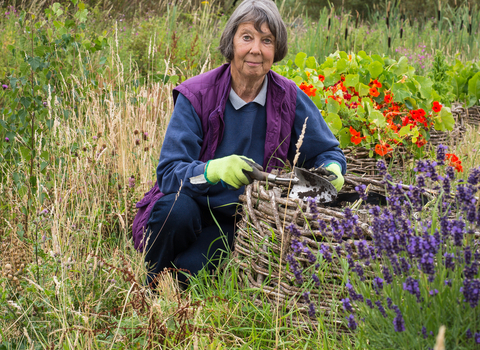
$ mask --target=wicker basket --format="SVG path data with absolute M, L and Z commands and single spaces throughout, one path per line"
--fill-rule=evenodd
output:
M 480 106 L 473 106 L 469 108 L 464 108 L 462 104 L 460 103 L 454 103 L 452 106 L 452 112 L 457 111 L 461 116 L 465 123 L 472 125 L 476 125 L 476 126 L 480 125 Z
M 381 180 L 382 176 L 378 172 L 376 165 L 379 160 L 374 157 L 370 157 L 370 150 L 362 147 L 356 148 L 347 148 L 343 150 L 347 163 L 347 169 L 348 173 L 370 179 Z M 403 173 L 404 164 L 406 159 L 410 159 L 408 155 L 403 149 L 397 148 L 395 151 L 395 157 L 387 155 L 384 159 L 389 168 L 389 173 L 393 176 Z
M 465 124 L 467 121 L 465 114 L 465 109 L 459 104 L 453 104 L 451 109 L 455 122 L 453 130 L 444 132 L 438 131 L 433 128 L 430 131 L 430 138 L 427 144 L 428 149 L 435 147 L 441 144 L 448 146 L 452 146 L 460 140 L 462 139 L 465 134 L 466 128 Z
M 296 284 L 294 274 L 288 269 L 287 256 L 293 252 L 291 246 L 292 235 L 286 227 L 294 222 L 301 233 L 301 240 L 308 245 L 313 254 L 317 256 L 321 244 L 327 245 L 335 257 L 334 248 L 340 244 L 334 241 L 331 233 L 321 234 L 317 219 L 323 219 L 328 225 L 334 217 L 339 220 L 344 218 L 343 209 L 318 205 L 318 214 L 311 214 L 308 204 L 298 199 L 294 200 L 286 198 L 286 189 L 277 187 L 269 188 L 265 182 L 255 182 L 246 188 L 245 194 L 239 197 L 243 207 L 241 220 L 237 225 L 237 237 L 235 243 L 234 258 L 239 265 L 241 280 L 249 287 L 260 291 L 274 306 L 278 301 L 281 306 L 293 311 L 296 316 L 291 319 L 298 325 L 317 325 L 317 319 L 309 319 L 307 302 L 303 295 L 305 289 Z M 347 295 L 344 289 L 344 272 L 338 259 L 334 258 L 332 263 L 325 263 L 321 265 L 322 272 L 318 275 L 322 282 L 321 287 L 317 288 L 311 283 L 310 300 L 316 305 L 317 314 L 330 329 L 338 334 L 349 331 L 343 326 L 342 320 L 345 316 L 342 311 L 339 301 Z M 360 218 L 360 226 L 363 236 L 344 239 L 356 251 L 355 240 L 372 238 L 366 221 L 367 213 L 360 210 L 356 213 Z M 296 257 L 304 269 L 315 268 L 303 254 Z M 347 253 L 342 250 L 341 254 L 345 257 Z M 350 186 L 356 185 L 350 182 Z

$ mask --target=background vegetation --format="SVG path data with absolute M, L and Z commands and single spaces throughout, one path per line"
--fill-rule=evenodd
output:
M 260 349 L 359 348 L 355 340 L 338 336 L 321 327 L 312 333 L 293 325 L 294 313 L 272 309 L 269 303 L 254 303 L 254 292 L 237 285 L 237 269 L 232 263 L 213 276 L 206 272 L 197 278 L 185 293 L 179 294 L 169 274 L 165 275 L 157 295 L 143 286 L 144 272 L 142 255 L 134 251 L 130 236 L 135 204 L 152 185 L 163 137 L 172 109 L 171 91 L 176 83 L 219 65 L 224 60 L 215 49 L 229 12 L 213 3 L 170 2 L 104 1 L 83 4 L 74 0 L 55 5 L 53 1 L 3 2 L 0 17 L 0 138 L 0 270 L 0 349 L 35 348 L 125 348 Z M 395 58 L 406 56 L 419 73 L 429 74 L 435 50 L 440 48 L 445 55 L 444 74 L 457 59 L 464 63 L 479 58 L 479 7 L 443 7 L 439 18 L 403 19 L 401 5 L 391 5 L 387 24 L 387 4 L 357 17 L 339 6 L 308 12 L 285 1 L 278 3 L 289 29 L 290 51 L 284 63 L 302 51 L 322 62 L 325 56 L 338 49 L 348 52 L 364 50 L 368 53 L 387 54 Z M 464 140 L 454 145 L 452 151 L 462 159 L 466 172 L 478 162 L 479 131 L 470 125 Z

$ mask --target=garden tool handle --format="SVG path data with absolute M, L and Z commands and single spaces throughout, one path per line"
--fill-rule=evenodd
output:
M 261 171 L 263 168 L 258 164 L 244 159 L 244 161 L 248 163 L 252 167 L 252 171 L 243 170 L 245 174 L 253 180 L 272 182 L 272 183 L 279 184 L 288 185 L 289 183 L 296 184 L 300 181 L 297 177 L 291 178 L 281 178 L 276 175 Z

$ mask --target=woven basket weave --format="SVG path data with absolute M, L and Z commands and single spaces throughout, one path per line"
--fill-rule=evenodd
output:
M 435 147 L 441 144 L 448 146 L 453 146 L 464 137 L 466 129 L 465 123 L 468 122 L 465 113 L 465 109 L 459 104 L 453 104 L 451 109 L 452 113 L 455 123 L 453 130 L 444 132 L 435 130 L 433 127 L 430 131 L 430 138 L 427 144 L 428 149 Z
M 452 106 L 452 112 L 457 111 L 461 116 L 465 123 L 472 125 L 480 125 L 480 106 L 473 106 L 469 108 L 465 108 L 461 103 L 454 103 Z
M 287 190 L 279 187 L 268 187 L 266 182 L 256 182 L 246 187 L 245 194 L 239 197 L 242 204 L 242 219 L 237 225 L 237 237 L 235 242 L 234 259 L 240 265 L 240 277 L 248 287 L 261 291 L 274 306 L 278 302 L 289 310 L 297 311 L 297 324 L 301 325 L 308 318 L 308 305 L 303 296 L 305 289 L 296 284 L 294 274 L 289 270 L 286 257 L 293 252 L 291 246 L 292 236 L 287 226 L 294 222 L 301 233 L 301 241 L 307 243 L 313 254 L 318 257 L 321 243 L 328 246 L 334 258 L 332 263 L 323 262 L 319 276 L 322 281 L 319 289 L 312 284 L 309 288 L 311 301 L 316 305 L 318 315 L 329 328 L 338 333 L 348 332 L 342 321 L 345 316 L 340 308 L 339 301 L 347 295 L 344 289 L 344 272 L 334 250 L 340 243 L 334 242 L 330 232 L 323 234 L 319 231 L 318 218 L 329 224 L 333 218 L 340 220 L 344 218 L 343 209 L 318 205 L 318 217 L 311 213 L 308 204 L 298 199 L 294 200 L 285 197 Z M 362 239 L 371 239 L 366 212 L 360 210 L 355 213 L 359 216 L 359 225 L 364 237 L 345 238 L 346 242 L 356 251 L 355 241 Z M 304 269 L 313 268 L 306 255 L 295 256 Z M 352 181 L 347 175 L 346 188 L 350 189 L 360 182 Z M 309 320 L 309 324 L 316 324 L 317 318 Z M 342 258 L 348 254 L 342 250 Z M 371 180 L 363 178 L 364 183 Z M 376 182 L 377 190 L 381 184 Z

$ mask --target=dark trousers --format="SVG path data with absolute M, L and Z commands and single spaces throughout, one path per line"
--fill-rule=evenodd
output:
M 218 265 L 223 251 L 227 251 L 232 248 L 235 228 L 235 217 L 226 216 L 207 208 L 201 206 L 191 197 L 181 194 L 175 199 L 178 194 L 170 194 L 164 196 L 157 201 L 153 209 L 147 225 L 146 238 L 146 252 L 145 261 L 147 265 L 147 283 L 151 283 L 157 274 L 167 268 L 187 269 L 191 275 L 195 275 L 204 267 L 211 269 Z M 181 282 L 186 282 L 188 278 L 185 274 L 179 273 L 178 277 Z

